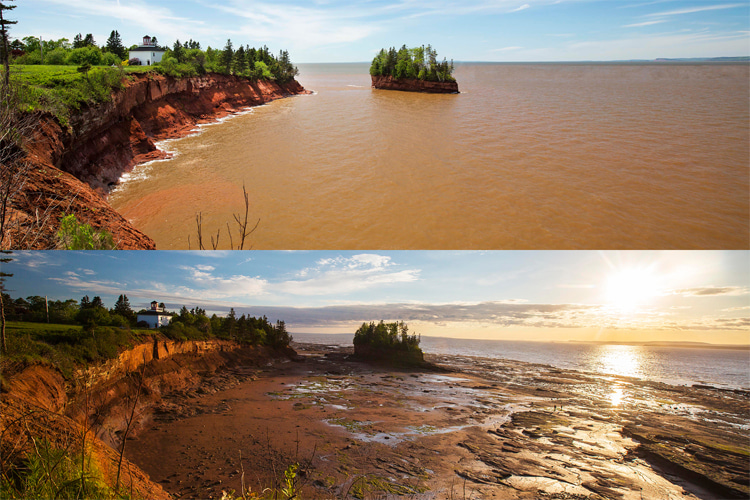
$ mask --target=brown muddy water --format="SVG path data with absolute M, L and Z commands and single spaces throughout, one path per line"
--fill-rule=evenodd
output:
M 110 195 L 109 202 L 164 249 L 196 247 L 196 213 L 202 212 L 204 237 L 221 229 L 219 248 L 229 247 L 226 225 L 243 208 L 242 185 L 248 187 L 252 216 L 261 221 L 251 240 L 255 249 L 411 249 L 750 248 L 750 67 L 746 64 L 461 64 L 456 69 L 461 95 L 429 95 L 371 89 L 367 64 L 301 64 L 299 81 L 316 94 L 276 101 L 218 124 L 203 127 L 199 134 L 165 144 L 175 158 L 138 166 Z

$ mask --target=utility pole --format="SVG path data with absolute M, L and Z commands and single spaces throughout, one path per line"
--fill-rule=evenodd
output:
M 48 298 L 49 297 L 45 296 L 45 301 L 46 313 L 47 321 L 48 325 L 50 321 L 49 318 L 49 311 L 48 302 Z
M 41 62 L 42 66 L 44 63 L 43 44 L 43 39 L 40 35 L 40 46 Z

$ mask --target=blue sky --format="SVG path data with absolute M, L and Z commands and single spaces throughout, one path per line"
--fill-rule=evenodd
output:
M 271 50 L 288 49 L 294 62 L 368 62 L 381 47 L 432 44 L 439 54 L 458 61 L 571 61 L 733 56 L 750 56 L 750 3 L 746 0 L 360 0 L 273 1 L 229 0 L 215 2 L 200 0 L 21 0 L 11 18 L 20 21 L 12 30 L 13 37 L 41 36 L 47 39 L 72 38 L 77 33 L 93 33 L 98 44 L 103 44 L 112 29 L 118 30 L 126 45 L 137 43 L 144 34 L 156 35 L 161 44 L 192 38 L 207 46 L 222 47 L 230 37 L 235 44 L 268 45 Z
M 713 251 L 608 251 L 529 251 L 457 252 L 446 251 L 344 252 L 326 251 L 178 252 L 174 251 L 52 252 L 13 252 L 13 261 L 2 268 L 15 275 L 5 284 L 13 297 L 38 295 L 57 300 L 99 295 L 110 308 L 119 294 L 127 294 L 134 308 L 144 307 L 153 300 L 164 301 L 169 309 L 199 306 L 223 316 L 232 306 L 239 312 L 285 320 L 293 332 L 353 332 L 362 321 L 403 319 L 423 335 L 532 340 L 643 340 L 701 341 L 716 343 L 750 343 L 750 253 Z

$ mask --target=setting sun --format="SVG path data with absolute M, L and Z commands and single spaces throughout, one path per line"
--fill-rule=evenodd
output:
M 660 294 L 661 288 L 660 279 L 648 268 L 633 268 L 619 271 L 615 274 L 609 276 L 606 287 L 606 298 L 609 303 L 617 309 L 623 312 L 633 312 L 640 306 L 647 305 L 656 297 Z

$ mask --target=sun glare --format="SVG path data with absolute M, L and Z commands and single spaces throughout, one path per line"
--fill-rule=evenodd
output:
M 608 277 L 606 291 L 606 298 L 611 305 L 623 312 L 633 312 L 642 306 L 647 305 L 660 293 L 660 284 L 658 279 L 651 270 L 634 268 L 620 271 Z
M 605 373 L 609 373 L 620 376 L 635 377 L 641 376 L 641 360 L 639 354 L 639 348 L 635 346 L 619 345 L 606 345 L 600 347 L 599 356 L 599 362 Z
M 608 395 L 612 406 L 619 406 L 623 403 L 624 397 L 624 390 L 620 387 L 613 387 L 612 392 Z

